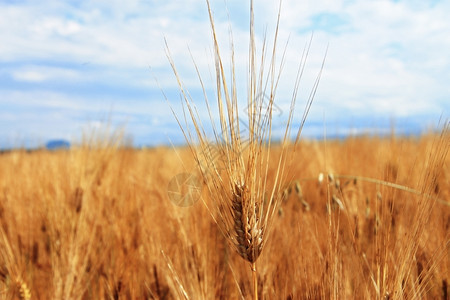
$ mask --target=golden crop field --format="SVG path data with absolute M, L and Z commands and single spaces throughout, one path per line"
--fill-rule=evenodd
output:
M 212 201 L 202 182 L 198 183 L 200 200 L 185 208 L 174 204 L 172 179 L 181 173 L 196 174 L 195 162 L 187 148 L 129 149 L 112 145 L 88 146 L 53 152 L 42 150 L 31 152 L 17 150 L 0 155 L 0 299 L 250 299 L 252 295 L 252 273 L 248 262 L 240 257 L 229 245 L 205 205 Z M 450 261 L 450 160 L 447 155 L 450 139 L 448 131 L 440 135 L 431 134 L 418 137 L 350 137 L 344 140 L 314 141 L 301 141 L 287 166 L 292 180 L 284 184 L 283 199 L 273 217 L 272 231 L 258 260 L 257 286 L 260 299 L 449 299 Z M 270 165 L 267 181 L 273 180 L 275 166 Z M 193 193 L 188 187 L 182 195 Z
M 228 41 L 217 35 L 211 4 L 206 0 L 213 47 L 215 87 L 209 86 L 193 57 L 192 69 L 196 74 L 205 101 L 202 109 L 197 98 L 189 93 L 166 40 L 166 55 L 179 89 L 180 107 L 162 92 L 187 143 L 186 147 L 138 149 L 126 147 L 116 135 L 109 139 L 95 138 L 67 150 L 17 150 L 0 153 L 0 299 L 356 299 L 449 299 L 450 259 L 450 125 L 445 119 L 442 131 L 411 137 L 393 135 L 386 137 L 368 136 L 348 137 L 344 140 L 302 140 L 301 133 L 318 88 L 327 54 L 318 66 L 301 119 L 296 107 L 299 88 L 311 47 L 312 37 L 297 62 L 288 61 L 285 49 L 277 47 L 281 12 L 281 0 L 273 37 L 260 39 L 255 35 L 253 1 L 250 1 L 249 46 L 246 75 L 246 101 L 239 95 L 241 78 L 237 67 L 242 61 L 236 60 L 231 25 L 228 30 L 229 55 L 223 56 L 219 44 Z M 283 66 L 297 64 L 291 95 L 281 129 L 273 127 Z

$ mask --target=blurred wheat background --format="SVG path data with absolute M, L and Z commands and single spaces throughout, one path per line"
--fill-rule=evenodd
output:
M 155 148 L 138 150 L 126 148 L 114 141 L 54 152 L 43 150 L 29 152 L 17 150 L 0 154 L 0 297 L 6 299 L 251 299 L 251 272 L 231 250 L 201 200 L 188 207 L 176 206 L 168 198 L 168 182 L 177 174 L 194 170 L 194 162 L 188 149 Z M 292 172 L 295 176 L 284 192 L 285 197 L 274 219 L 273 232 L 265 250 L 261 255 L 258 273 L 258 291 L 261 299 L 448 299 L 450 274 L 450 180 L 448 151 L 450 139 L 447 131 L 441 135 L 431 134 L 417 138 L 395 137 L 388 138 L 362 137 L 336 141 L 303 141 L 293 159 Z M 363 179 L 370 178 L 414 188 L 419 194 Z

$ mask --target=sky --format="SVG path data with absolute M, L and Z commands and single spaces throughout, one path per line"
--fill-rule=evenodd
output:
M 194 62 L 198 67 L 210 100 L 214 102 L 214 60 L 210 27 L 206 3 L 202 0 L 56 1 L 4 1 L 0 2 L 0 148 L 38 147 L 53 139 L 62 139 L 77 143 L 94 132 L 123 130 L 126 141 L 136 146 L 182 144 L 184 140 L 170 106 L 180 117 L 181 109 L 179 89 L 165 51 L 165 41 L 185 86 L 198 106 L 200 115 L 207 122 L 203 95 Z M 441 120 L 448 120 L 450 101 L 450 1 L 428 0 L 303 0 L 284 0 L 282 4 L 277 49 L 278 63 L 286 50 L 276 99 L 277 113 L 274 117 L 274 127 L 281 126 L 287 114 L 302 53 L 312 36 L 312 41 L 298 93 L 295 120 L 297 125 L 301 119 L 304 106 L 324 59 L 325 63 L 317 92 L 302 134 L 306 137 L 343 136 L 367 133 L 387 134 L 393 127 L 398 134 L 418 134 L 437 128 Z M 230 55 L 229 27 L 231 27 L 235 51 L 238 95 L 240 105 L 245 113 L 249 34 L 249 1 L 235 0 L 211 0 L 222 55 L 227 63 Z M 278 10 L 278 1 L 260 0 L 255 2 L 255 29 L 257 51 L 261 50 L 265 35 L 268 46 L 272 45 Z

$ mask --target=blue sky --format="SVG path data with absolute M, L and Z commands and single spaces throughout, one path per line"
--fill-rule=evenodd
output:
M 177 84 L 164 51 L 164 36 L 183 80 L 203 114 L 201 103 L 203 98 L 190 56 L 189 48 L 200 69 L 208 91 L 214 89 L 212 45 L 206 7 L 204 0 L 68 1 L 0 1 L 0 148 L 41 146 L 51 139 L 64 139 L 75 142 L 92 130 L 101 130 L 109 123 L 112 128 L 123 128 L 136 146 L 179 143 L 183 141 L 180 130 L 162 94 L 163 89 L 175 109 L 179 111 L 179 96 Z M 279 39 L 281 47 L 289 39 L 286 52 L 286 61 L 278 94 L 278 104 L 282 111 L 287 111 L 298 64 L 303 49 L 314 31 L 314 36 L 299 94 L 297 120 L 301 119 L 301 111 L 328 46 L 328 53 L 320 85 L 304 131 L 305 137 L 321 136 L 326 129 L 328 135 L 344 135 L 365 132 L 387 133 L 393 123 L 399 133 L 417 133 L 436 127 L 441 116 L 447 119 L 450 106 L 450 1 L 328 0 L 283 0 Z M 211 0 L 223 55 L 228 56 L 228 26 L 231 21 L 236 51 L 238 88 L 244 106 L 248 43 L 249 3 L 241 0 L 227 0 L 228 18 L 224 0 Z M 271 0 L 259 0 L 255 7 L 257 43 L 260 47 L 265 29 L 270 39 L 275 25 L 278 2 Z

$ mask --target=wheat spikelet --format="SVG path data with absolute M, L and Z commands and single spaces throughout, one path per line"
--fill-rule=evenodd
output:
M 228 241 L 241 257 L 251 263 L 253 273 L 254 295 L 257 299 L 256 263 L 268 238 L 274 213 L 278 212 L 278 205 L 282 201 L 287 178 L 285 170 L 288 147 L 296 145 L 319 82 L 320 72 L 314 85 L 296 136 L 295 143 L 290 142 L 292 120 L 298 88 L 309 46 L 307 46 L 302 57 L 295 82 L 290 109 L 281 141 L 281 152 L 275 163 L 277 170 L 269 172 L 269 166 L 273 158 L 271 154 L 272 122 L 273 108 L 279 79 L 284 60 L 284 54 L 278 69 L 276 61 L 278 28 L 280 20 L 279 10 L 272 47 L 269 51 L 265 39 L 258 59 L 255 42 L 253 1 L 250 1 L 250 31 L 246 126 L 248 130 L 248 136 L 242 138 L 239 124 L 242 120 L 239 115 L 232 34 L 230 34 L 231 62 L 231 79 L 225 75 L 224 65 L 221 55 L 210 3 L 206 0 L 209 16 L 215 56 L 216 86 L 217 105 L 220 128 L 216 128 L 206 91 L 197 66 L 194 61 L 195 67 L 203 90 L 215 140 L 212 146 L 208 140 L 197 110 L 189 94 L 185 89 L 171 56 L 169 48 L 166 43 L 167 56 L 174 72 L 183 98 L 185 127 L 175 113 L 175 117 L 189 145 L 211 197 L 211 205 L 210 210 L 215 221 Z M 271 54 L 268 71 L 264 68 L 267 54 Z M 190 129 L 188 119 L 193 123 L 194 133 Z M 216 155 L 211 154 L 211 149 L 215 149 Z M 257 59 L 262 63 L 258 67 L 256 63 Z M 269 173 L 275 175 L 269 179 Z M 269 103 L 262 103 L 267 99 Z M 267 94 L 266 98 L 260 97 Z
M 235 187 L 234 196 L 232 202 L 234 224 L 234 228 L 236 235 L 235 245 L 240 256 L 251 263 L 255 263 L 262 250 L 263 230 L 259 224 L 258 213 L 259 207 L 257 204 L 254 208 L 255 211 L 251 212 L 244 206 L 245 202 L 245 192 L 243 187 L 237 186 Z
M 184 124 L 172 110 L 198 165 L 199 169 L 212 198 L 212 208 L 217 223 L 222 231 L 239 253 L 251 251 L 252 255 L 242 255 L 251 261 L 256 259 L 264 244 L 271 219 L 282 196 L 286 180 L 285 166 L 288 146 L 295 146 L 299 139 L 300 133 L 317 87 L 319 74 L 310 96 L 294 143 L 290 143 L 291 127 L 297 91 L 309 46 L 305 50 L 299 66 L 298 75 L 295 82 L 291 105 L 281 143 L 281 153 L 275 162 L 276 168 L 272 181 L 268 183 L 269 165 L 271 157 L 272 112 L 281 68 L 284 63 L 284 55 L 280 63 L 280 69 L 276 69 L 276 59 L 277 39 L 280 16 L 279 11 L 273 43 L 273 50 L 269 51 L 265 41 L 260 54 L 261 66 L 256 65 L 257 58 L 253 25 L 253 0 L 250 3 L 249 81 L 248 85 L 246 126 L 249 130 L 247 138 L 242 137 L 239 126 L 240 120 L 236 84 L 233 41 L 231 36 L 231 88 L 225 74 L 223 61 L 221 57 L 210 2 L 206 0 L 209 15 L 215 55 L 217 105 L 219 113 L 220 129 L 216 128 L 206 91 L 196 64 L 194 63 L 203 89 L 215 139 L 213 146 L 208 140 L 197 110 L 178 73 L 166 43 L 167 56 L 174 72 L 184 101 Z M 264 70 L 267 53 L 271 55 L 269 71 Z M 268 94 L 268 103 L 263 103 L 262 94 Z M 188 125 L 188 118 L 193 123 L 194 132 Z M 211 153 L 211 149 L 215 150 L 216 156 Z

